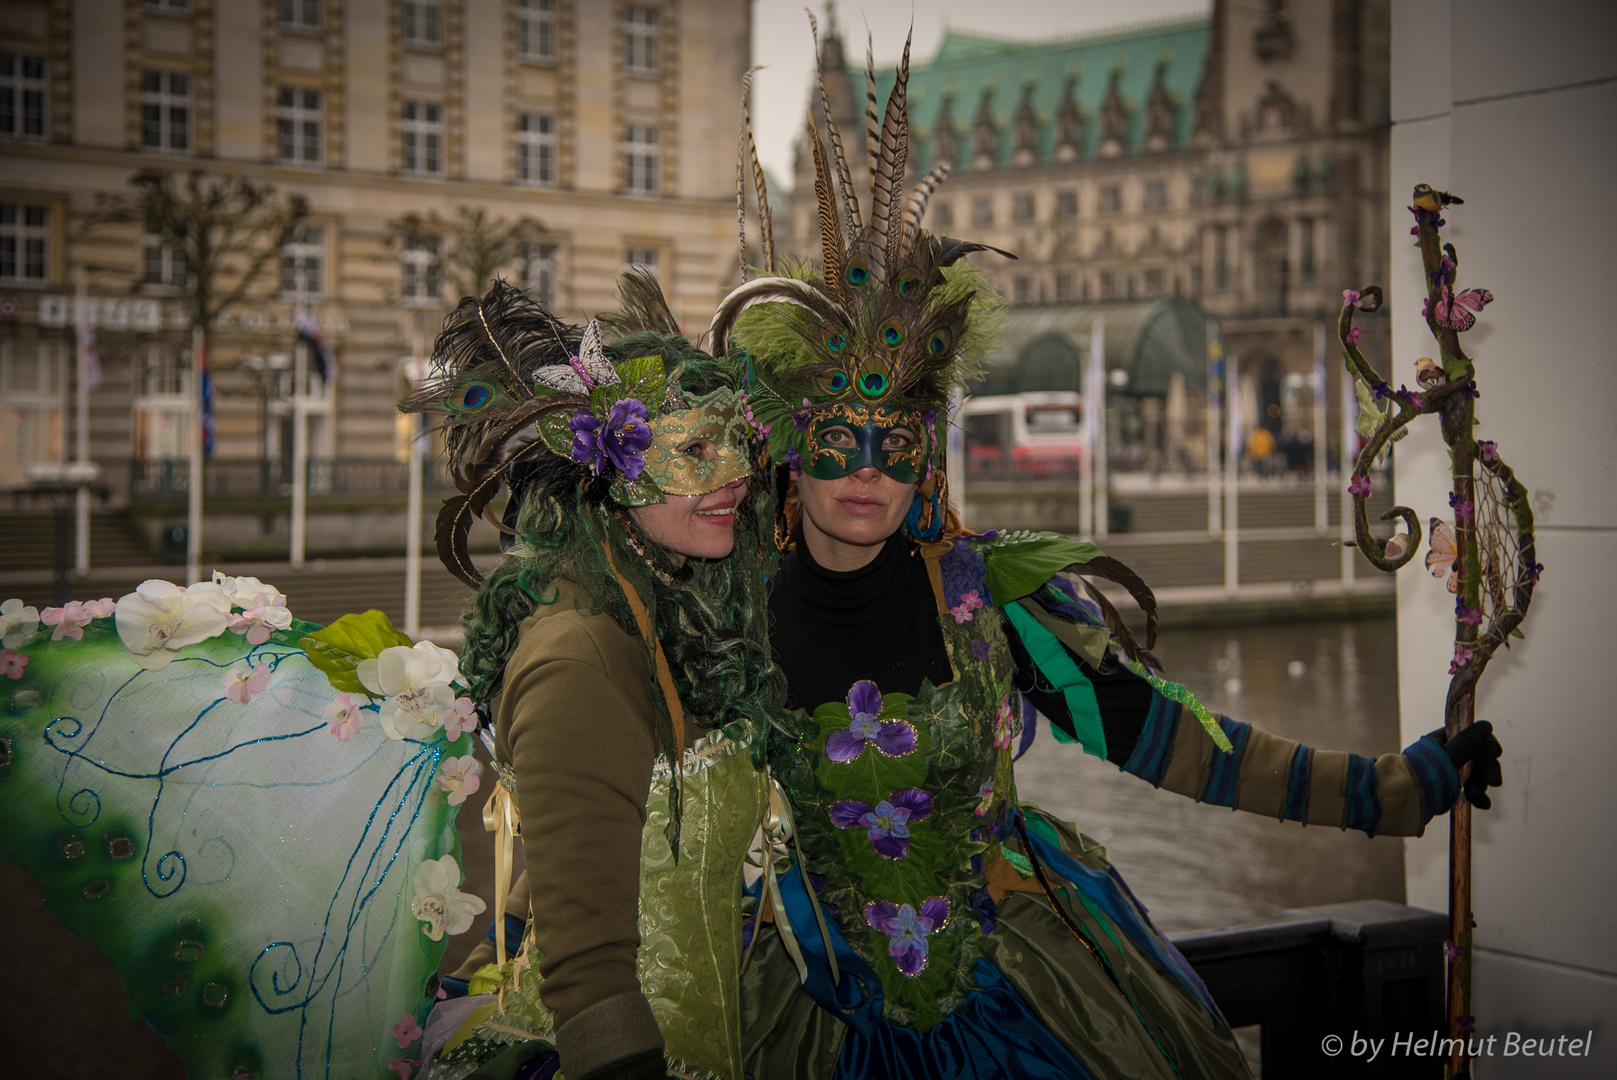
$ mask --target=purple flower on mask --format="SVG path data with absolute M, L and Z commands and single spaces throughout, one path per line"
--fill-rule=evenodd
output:
M 599 476 L 609 465 L 631 481 L 636 480 L 644 468 L 643 452 L 650 444 L 651 436 L 646 405 L 638 399 L 624 398 L 613 404 L 604 424 L 591 412 L 582 408 L 569 422 L 568 427 L 575 433 L 570 457 L 589 466 Z
M 874 901 L 866 905 L 863 912 L 866 922 L 874 929 L 888 936 L 890 940 L 888 951 L 895 961 L 900 973 L 907 977 L 917 976 L 926 967 L 928 950 L 927 938 L 944 924 L 948 915 L 948 902 L 940 895 L 925 900 L 918 911 L 909 904 L 896 905 L 888 901 Z
M 834 825 L 841 829 L 865 828 L 873 848 L 884 858 L 895 860 L 906 858 L 909 846 L 909 826 L 930 816 L 932 809 L 932 795 L 924 790 L 910 788 L 894 792 L 874 806 L 858 800 L 844 800 L 832 805 L 829 815 Z
M 878 751 L 888 757 L 899 757 L 914 751 L 916 744 L 916 732 L 906 720 L 877 720 L 882 708 L 882 697 L 874 681 L 860 680 L 850 690 L 847 703 L 853 721 L 848 727 L 832 733 L 825 743 L 825 754 L 832 762 L 847 763 L 859 758 L 867 742 L 874 743 Z

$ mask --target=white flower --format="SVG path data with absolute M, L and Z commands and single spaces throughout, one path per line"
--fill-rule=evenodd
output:
M 374 695 L 382 697 L 378 721 L 392 739 L 426 739 L 454 713 L 455 694 L 450 684 L 461 678 L 455 654 L 423 640 L 412 647 L 396 646 L 385 649 L 378 657 L 364 660 L 358 664 L 356 674 L 362 685 Z
M 21 646 L 38 628 L 40 623 L 38 609 L 32 606 L 24 606 L 21 599 L 6 599 L 0 606 L 0 643 L 6 648 L 11 649 Z
M 459 891 L 462 870 L 451 854 L 436 860 L 427 860 L 418 867 L 414 876 L 415 895 L 411 909 L 416 918 L 427 924 L 421 930 L 432 941 L 441 941 L 446 932 L 452 935 L 462 933 L 471 927 L 475 916 L 483 912 L 486 906 L 481 898 Z
M 235 606 L 245 609 L 258 606 L 286 607 L 287 598 L 277 589 L 252 576 L 228 577 L 215 570 L 212 577 L 212 583 L 218 586 Z
M 199 583 L 185 588 L 166 581 L 153 579 L 141 583 L 135 592 L 121 597 L 116 604 L 116 623 L 120 638 L 142 666 L 152 670 L 166 666 L 177 649 L 221 635 L 225 630 L 231 601 L 216 583 Z

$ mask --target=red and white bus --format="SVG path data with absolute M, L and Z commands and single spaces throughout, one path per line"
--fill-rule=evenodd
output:
M 1087 435 L 1082 395 L 1069 391 L 1047 391 L 966 398 L 958 416 L 964 433 L 967 479 L 1030 479 L 1075 477 L 1080 469 Z

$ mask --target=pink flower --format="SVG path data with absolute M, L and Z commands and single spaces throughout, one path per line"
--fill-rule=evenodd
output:
M 330 733 L 340 741 L 347 741 L 361 729 L 363 714 L 362 707 L 349 693 L 341 693 L 326 707 L 325 717 L 330 727 Z
M 1345 336 L 1345 340 L 1348 345 L 1354 345 L 1362 338 L 1363 332 L 1361 328 L 1355 326 L 1350 328 Z
M 233 669 L 226 675 L 225 688 L 227 698 L 236 703 L 245 705 L 249 703 L 252 697 L 264 693 L 271 670 L 269 662 L 261 662 L 252 666 L 251 670 Z
M 423 1033 L 414 1014 L 405 1013 L 391 1029 L 391 1033 L 396 1040 L 399 1048 L 403 1049 L 420 1039 Z
M 1449 675 L 1458 674 L 1471 659 L 1475 655 L 1474 650 L 1469 649 L 1462 643 L 1456 643 L 1454 656 L 1449 669 Z
M 437 785 L 448 794 L 448 804 L 452 806 L 460 805 L 479 789 L 481 765 L 472 755 L 446 758 L 440 766 L 436 780 Z
M 1479 454 L 1484 461 L 1499 461 L 1499 455 L 1496 442 L 1489 440 L 1482 440 L 1478 442 Z
M 1371 484 L 1367 475 L 1352 475 L 1348 488 L 1349 493 L 1359 497 L 1368 498 L 1371 494 Z
M 1390 560 L 1402 556 L 1409 546 L 1409 534 L 1404 532 L 1397 532 L 1385 542 L 1384 547 L 1385 556 Z
M 83 628 L 96 618 L 110 616 L 115 612 L 116 604 L 111 598 L 89 601 L 70 601 L 64 607 L 43 609 L 39 618 L 43 624 L 55 627 L 52 634 L 52 641 L 59 641 L 65 638 L 76 641 L 82 639 Z
M 1343 294 L 1344 306 L 1361 307 L 1362 294 L 1358 291 L 1350 289 L 1344 289 Z
M 997 712 L 994 729 L 994 740 L 993 745 L 997 748 L 1005 748 L 1010 746 L 1013 739 L 1015 723 L 1019 711 L 1013 704 L 1011 696 L 1007 695 L 1002 701 Z
M 394 1058 L 389 1061 L 388 1068 L 403 1080 L 408 1080 L 416 1065 L 420 1063 L 418 1059 Z
M 979 590 L 973 589 L 963 594 L 959 603 L 949 609 L 957 624 L 962 624 L 974 618 L 973 612 L 985 605 L 979 594 Z
M 1453 941 L 1445 941 L 1444 946 L 1444 952 L 1446 960 L 1451 964 L 1456 963 L 1463 956 L 1466 951 L 1465 947 L 1456 945 Z
M 26 666 L 29 661 L 29 657 L 9 649 L 0 651 L 0 669 L 9 679 L 16 680 L 22 678 Z
M 459 738 L 463 731 L 474 731 L 478 723 L 475 713 L 475 703 L 463 696 L 456 698 L 452 710 L 446 711 L 444 725 L 447 739 L 452 741 Z

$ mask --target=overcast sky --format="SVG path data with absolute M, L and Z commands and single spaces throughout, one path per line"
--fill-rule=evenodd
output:
M 868 24 L 877 66 L 896 64 L 913 14 L 912 65 L 935 55 L 946 27 L 1014 40 L 1040 40 L 1207 12 L 1210 0 L 918 0 L 912 5 L 901 0 L 841 0 L 835 7 L 851 66 L 862 67 Z M 761 161 L 784 185 L 791 186 L 792 148 L 803 124 L 813 73 L 813 46 L 803 0 L 754 0 L 753 63 L 766 66 L 754 76 L 754 123 Z M 824 0 L 812 0 L 815 13 L 825 31 Z

